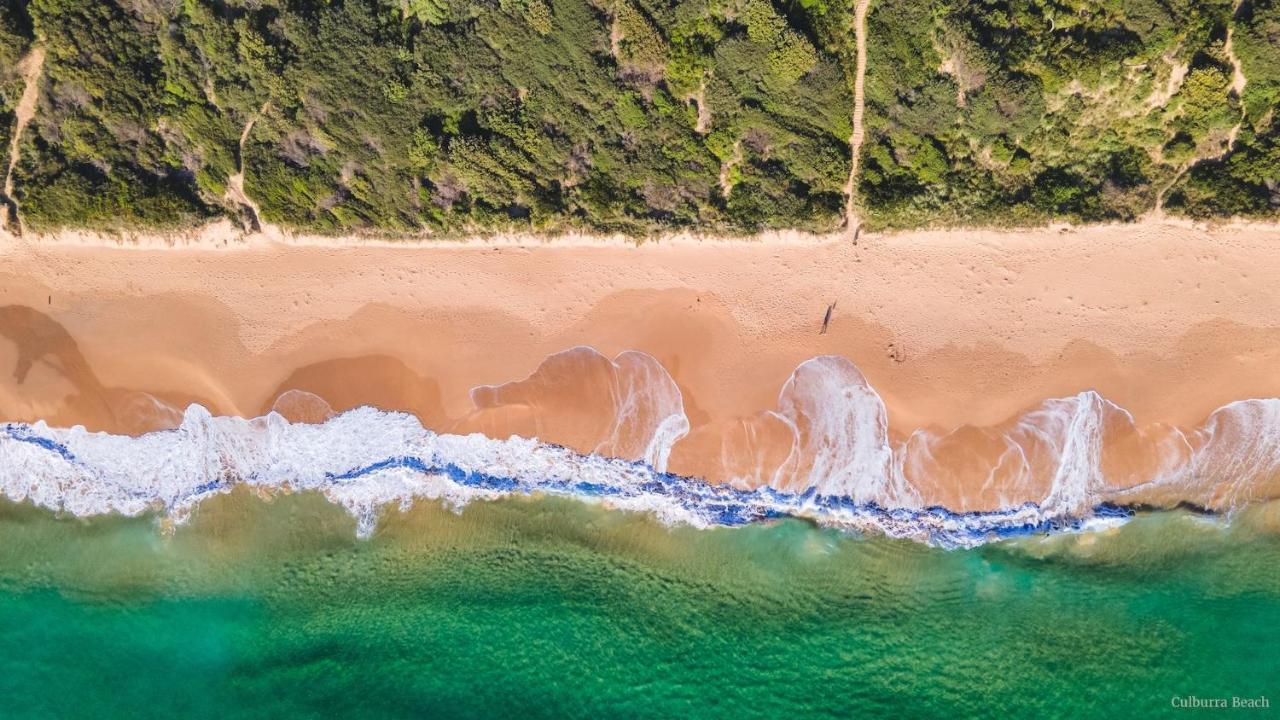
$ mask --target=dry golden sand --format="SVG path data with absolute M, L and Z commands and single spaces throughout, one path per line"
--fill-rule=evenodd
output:
M 1237 224 L 1208 229 L 1174 222 L 1022 231 L 940 231 L 825 239 L 790 234 L 730 242 L 680 237 L 635 246 L 620 239 L 499 240 L 436 244 L 347 242 L 295 237 L 286 242 L 244 241 L 222 227 L 197 237 L 111 239 L 81 234 L 4 240 L 0 252 L 0 418 L 134 433 L 175 423 L 171 408 L 199 401 L 217 414 L 258 415 L 292 389 L 316 394 L 338 411 L 363 404 L 413 412 L 434 429 L 530 434 L 590 451 L 596 445 L 611 368 L 551 369 L 511 404 L 477 410 L 470 388 L 526 378 L 549 354 L 586 344 L 610 357 L 633 348 L 653 355 L 679 385 L 693 432 L 672 453 L 672 470 L 720 477 L 744 442 L 753 462 L 777 464 L 769 417 L 783 384 L 799 362 L 830 353 L 850 358 L 886 401 L 891 432 L 901 439 L 919 427 L 945 432 L 964 426 L 999 426 L 1040 401 L 1093 389 L 1132 412 L 1137 422 L 1192 426 L 1234 399 L 1280 397 L 1280 227 Z M 955 434 L 964 449 L 945 472 L 936 468 L 930 498 L 976 508 L 968 463 L 991 467 L 990 432 L 968 428 Z M 310 419 L 324 412 L 296 405 L 296 392 L 277 407 Z M 829 333 L 818 332 L 829 304 L 836 302 Z

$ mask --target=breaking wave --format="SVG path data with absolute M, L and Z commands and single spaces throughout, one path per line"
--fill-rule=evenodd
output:
M 114 513 L 133 515 L 159 509 L 182 521 L 200 501 L 242 485 L 274 491 L 317 490 L 355 515 L 361 535 L 372 533 L 380 510 L 389 504 L 407 505 L 416 499 L 437 499 L 459 506 L 473 500 L 536 493 L 602 501 L 619 509 L 651 512 L 664 522 L 706 527 L 733 526 L 785 516 L 807 518 L 824 525 L 885 533 L 951 547 L 974 545 L 993 538 L 1055 528 L 1083 527 L 1082 520 L 1054 520 L 1031 505 L 990 513 L 953 513 L 940 508 L 890 508 L 812 489 L 796 494 L 766 487 L 748 491 L 660 472 L 645 463 L 580 454 L 563 447 L 516 437 L 500 441 L 480 435 L 443 435 L 423 428 L 413 416 L 365 407 L 343 413 L 322 424 L 291 423 L 276 413 L 250 420 L 212 416 L 203 407 L 192 405 L 178 428 L 134 437 L 25 424 L 0 425 L 0 491 L 9 498 L 80 516 Z M 1102 522 L 1125 516 L 1121 510 L 1103 511 Z
M 915 432 L 898 442 L 891 441 L 886 406 L 858 369 L 844 357 L 824 356 L 801 363 L 781 390 L 777 409 L 762 414 L 749 442 L 769 443 L 771 448 L 745 447 L 753 462 L 713 483 L 665 471 L 672 450 L 690 430 L 679 388 L 653 357 L 630 351 L 611 360 L 586 347 L 551 356 L 528 380 L 473 391 L 480 426 L 495 412 L 527 421 L 533 433 L 557 423 L 580 436 L 592 454 L 516 435 L 501 440 L 476 432 L 436 433 L 410 415 L 364 407 L 335 415 L 319 397 L 291 390 L 263 418 L 214 417 L 200 405 L 189 406 L 176 427 L 135 437 L 20 423 L 0 425 L 0 494 L 78 516 L 112 513 L 131 515 L 160 510 L 181 521 L 204 499 L 242 485 L 269 491 L 318 491 L 354 514 L 360 534 L 372 533 L 382 507 L 433 498 L 454 506 L 511 495 L 546 494 L 600 501 L 618 509 L 651 512 L 665 522 L 707 527 L 736 525 L 782 517 L 802 517 L 822 525 L 910 538 L 948 547 L 969 546 L 1011 535 L 1089 528 L 1123 522 L 1131 513 L 1125 506 L 1191 503 L 1219 511 L 1275 496 L 1280 466 L 1280 400 L 1247 400 L 1222 407 L 1193 432 L 1166 426 L 1139 427 L 1129 413 L 1092 391 L 1048 401 L 997 427 Z M 588 396 L 609 398 L 605 411 L 564 420 L 558 383 L 585 377 L 592 383 Z

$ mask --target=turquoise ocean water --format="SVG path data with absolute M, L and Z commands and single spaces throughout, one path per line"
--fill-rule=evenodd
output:
M 0 504 L 0 716 L 11 718 L 402 718 L 1075 717 L 1180 717 L 1174 697 L 1280 697 L 1280 504 L 1252 506 L 1228 520 L 1179 511 L 1144 514 L 1119 527 L 1089 533 L 1038 534 L 957 550 L 820 528 L 791 518 L 733 528 L 667 527 L 644 513 L 625 513 L 570 499 L 527 496 L 471 503 L 458 512 L 428 500 L 385 515 L 368 538 L 360 539 L 352 517 L 315 493 L 288 494 L 266 501 L 244 487 L 203 501 L 187 523 L 175 526 L 160 516 L 74 518 L 23 504 Z

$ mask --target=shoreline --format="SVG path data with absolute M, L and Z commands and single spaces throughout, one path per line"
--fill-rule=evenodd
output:
M 0 252 L 26 247 L 96 247 L 122 249 L 242 250 L 274 246 L 340 248 L 362 248 L 377 247 L 413 249 L 471 247 L 640 247 L 649 245 L 734 247 L 755 245 L 806 246 L 849 243 L 853 232 L 846 228 L 820 233 L 798 230 L 766 230 L 744 236 L 684 231 L 638 236 L 577 230 L 558 232 L 497 231 L 435 236 L 418 233 L 367 232 L 341 235 L 326 235 L 268 225 L 258 232 L 249 232 L 225 218 L 199 226 L 168 230 L 111 231 L 69 228 L 16 235 L 0 226 Z M 1152 214 L 1130 222 L 1085 223 L 1055 222 L 1032 226 L 947 226 L 861 231 L 857 243 L 909 241 L 913 243 L 966 241 L 969 235 L 982 235 L 1014 238 L 1043 235 L 1139 232 L 1174 230 L 1216 235 L 1243 232 L 1280 233 L 1280 221 L 1234 217 L 1203 220 Z
M 604 244 L 305 244 L 275 242 L 129 247 L 32 241 L 0 244 L 0 419 L 133 434 L 171 425 L 187 404 L 200 403 L 217 415 L 260 416 L 292 389 L 319 397 L 335 413 L 365 404 L 412 413 L 432 429 L 503 437 L 515 433 L 591 452 L 621 412 L 616 390 L 643 377 L 670 374 L 690 427 L 671 452 L 672 471 L 721 479 L 748 459 L 760 468 L 781 463 L 792 440 L 771 418 L 787 380 L 804 362 L 823 355 L 847 358 L 884 405 L 887 433 L 896 444 L 920 430 L 942 437 L 952 461 L 930 492 L 959 504 L 987 502 L 996 490 L 975 488 L 1009 432 L 1046 401 L 1093 391 L 1131 414 L 1140 463 L 1166 425 L 1192 432 L 1216 410 L 1237 400 L 1280 397 L 1280 253 L 1280 226 L 1201 227 L 1155 223 L 1017 232 L 967 231 L 864 235 L 862 242 L 660 242 Z M 596 348 L 599 357 L 544 364 L 547 359 L 579 345 Z M 617 363 L 631 349 L 649 355 L 657 365 L 641 372 Z M 473 388 L 506 386 L 510 397 L 478 404 Z M 822 313 L 834 302 L 830 333 L 821 333 Z

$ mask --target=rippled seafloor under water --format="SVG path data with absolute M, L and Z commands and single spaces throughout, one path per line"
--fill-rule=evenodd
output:
M 1146 515 L 1104 532 L 1023 538 L 952 552 L 908 541 L 847 534 L 794 521 L 710 530 L 664 526 L 650 518 L 568 500 L 516 498 L 473 503 L 457 514 L 429 501 L 386 515 L 371 539 L 356 539 L 353 518 L 315 494 L 288 495 L 264 503 L 244 488 L 201 504 L 191 521 L 166 533 L 156 517 L 61 518 L 26 505 L 0 504 L 0 715 L 7 717 L 654 717 L 859 717 L 871 712 L 896 717 L 1136 717 L 1169 713 L 1172 696 L 1280 695 L 1280 504 L 1252 507 L 1227 522 L 1179 511 Z

